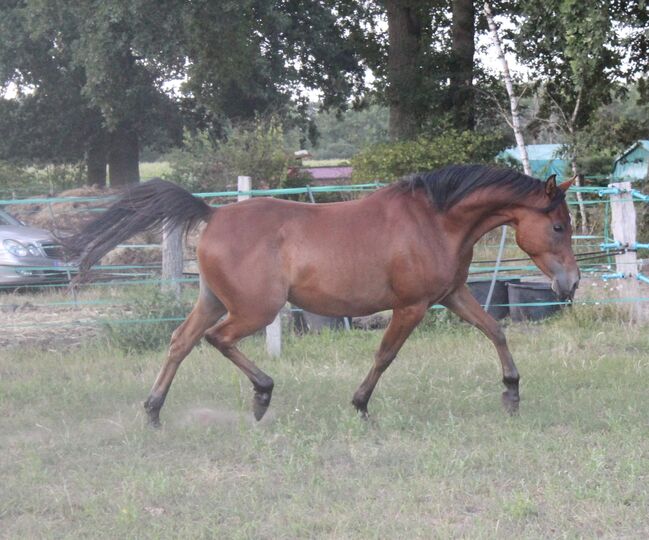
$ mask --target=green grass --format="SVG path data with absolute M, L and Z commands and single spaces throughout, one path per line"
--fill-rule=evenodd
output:
M 306 159 L 302 161 L 303 166 L 308 167 L 331 167 L 346 166 L 350 165 L 350 160 L 346 159 L 337 159 L 333 158 L 331 159 Z
M 141 162 L 139 165 L 140 175 L 142 181 L 157 177 L 162 177 L 162 176 L 171 172 L 171 169 L 169 163 L 165 161 L 158 162 Z
M 370 404 L 374 422 L 360 422 L 348 401 L 367 371 L 381 334 L 352 332 L 288 339 L 280 361 L 265 357 L 262 339 L 247 340 L 242 348 L 276 379 L 274 398 L 266 418 L 257 425 L 250 417 L 250 383 L 208 345 L 197 348 L 181 367 L 162 413 L 163 428 L 156 432 L 145 426 L 141 404 L 160 366 L 163 354 L 128 355 L 91 346 L 77 351 L 51 353 L 25 349 L 0 351 L 0 536 L 8 538 L 444 538 L 641 538 L 649 536 L 649 334 L 645 328 L 627 326 L 611 312 L 604 314 L 594 309 L 570 313 L 542 325 L 509 325 L 507 335 L 523 379 L 520 417 L 506 418 L 500 406 L 499 366 L 491 346 L 478 332 L 461 323 L 416 331 L 381 381 Z

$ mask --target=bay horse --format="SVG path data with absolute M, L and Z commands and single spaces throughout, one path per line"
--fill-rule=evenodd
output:
M 184 322 L 173 332 L 167 357 L 144 404 L 150 425 L 159 426 L 159 414 L 180 363 L 203 337 L 241 370 L 253 384 L 253 412 L 257 421 L 265 414 L 271 399 L 274 381 L 237 348 L 237 342 L 270 324 L 287 301 L 309 311 L 330 316 L 361 316 L 392 308 L 393 315 L 374 358 L 374 365 L 351 399 L 360 414 L 367 417 L 368 402 L 378 380 L 432 304 L 440 303 L 482 331 L 494 344 L 500 360 L 504 384 L 503 403 L 511 413 L 519 408 L 519 375 L 500 325 L 482 309 L 465 285 L 475 242 L 489 231 L 505 223 L 515 228 L 516 242 L 551 280 L 553 289 L 561 299 L 572 298 L 581 276 L 571 246 L 571 221 L 564 195 L 574 179 L 557 186 L 554 174 L 544 182 L 509 169 L 470 165 L 447 167 L 401 180 L 358 200 L 321 204 L 311 204 L 268 198 L 256 198 L 215 209 L 171 182 L 155 179 L 126 190 L 112 206 L 64 243 L 77 256 L 81 275 L 111 249 L 137 232 L 166 225 L 191 227 L 205 220 L 197 249 L 200 280 L 198 300 Z

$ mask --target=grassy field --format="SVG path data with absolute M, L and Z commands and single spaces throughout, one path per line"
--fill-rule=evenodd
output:
M 147 180 L 156 177 L 160 177 L 171 172 L 171 169 L 169 163 L 165 161 L 161 161 L 157 162 L 140 162 L 140 174 L 142 180 Z M 307 167 L 313 167 L 338 166 L 349 165 L 349 160 L 342 159 L 330 159 L 328 160 L 304 160 L 303 164 Z
M 510 325 L 506 332 L 523 378 L 521 416 L 507 418 L 500 407 L 499 367 L 491 346 L 478 332 L 461 323 L 418 329 L 378 386 L 370 407 L 374 422 L 361 422 L 348 402 L 367 370 L 381 335 L 364 331 L 289 338 L 281 361 L 266 358 L 260 338 L 244 342 L 244 349 L 276 379 L 276 389 L 269 413 L 258 425 L 251 419 L 249 382 L 207 345 L 196 349 L 181 367 L 162 414 L 163 428 L 156 432 L 145 426 L 141 404 L 160 366 L 162 354 L 126 355 L 97 342 L 69 352 L 5 348 L 0 354 L 0 538 L 451 538 L 649 538 L 649 335 L 646 328 L 627 326 L 611 312 L 582 308 L 542 325 Z
M 139 165 L 140 175 L 142 181 L 148 180 L 155 177 L 160 177 L 171 172 L 171 169 L 169 163 L 165 161 L 161 161 L 157 162 L 141 162 Z

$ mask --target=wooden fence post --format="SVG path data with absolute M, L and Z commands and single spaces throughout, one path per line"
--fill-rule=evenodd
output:
M 278 314 L 271 324 L 266 327 L 266 348 L 269 355 L 273 357 L 279 357 L 281 353 L 281 316 Z M 247 176 L 238 176 L 238 185 L 237 189 L 239 193 L 237 197 L 238 201 L 248 200 L 251 196 L 247 193 L 251 190 L 251 178 Z
M 637 257 L 635 249 L 636 241 L 636 215 L 630 182 L 610 183 L 609 188 L 617 188 L 617 192 L 611 194 L 611 229 L 614 240 L 621 248 L 625 248 L 624 252 L 615 255 L 617 273 L 625 276 L 620 281 L 620 298 L 636 298 L 640 296 L 640 287 L 637 279 L 638 271 Z M 640 303 L 631 301 L 628 304 L 630 319 L 638 323 L 647 319 L 647 314 Z
M 183 248 L 182 227 L 177 227 L 171 228 L 166 222 L 163 227 L 162 238 L 162 290 L 173 293 L 178 298 L 180 298 L 181 286 L 180 280 L 182 276 L 183 268 Z

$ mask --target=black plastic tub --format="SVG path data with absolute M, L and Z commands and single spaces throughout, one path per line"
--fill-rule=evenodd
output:
M 510 311 L 508 306 L 509 300 L 507 283 L 519 283 L 520 279 L 501 280 L 497 279 L 495 283 L 489 308 L 488 313 L 498 320 L 503 319 L 509 315 Z M 474 298 L 483 306 L 485 305 L 491 284 L 491 280 L 469 280 L 467 285 Z
M 535 305 L 527 306 L 518 304 L 557 302 L 558 298 L 548 283 L 532 282 L 522 282 L 518 283 L 511 283 L 507 286 L 510 305 L 510 313 L 512 320 L 517 322 L 528 321 L 537 321 L 547 318 L 561 310 L 562 305 L 557 304 L 551 305 Z
M 321 332 L 325 327 L 333 330 L 340 330 L 345 328 L 345 322 L 343 317 L 329 317 L 320 315 L 306 311 L 293 311 L 293 316 L 294 328 L 297 334 L 316 333 Z

